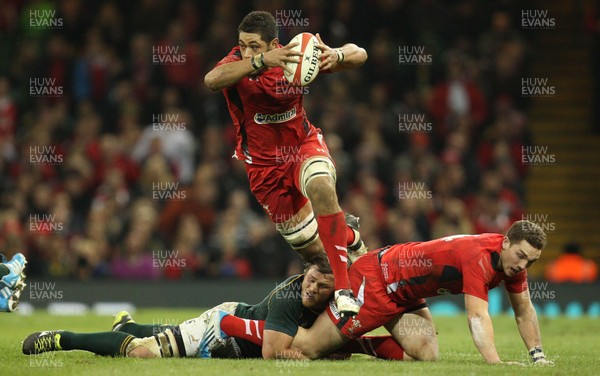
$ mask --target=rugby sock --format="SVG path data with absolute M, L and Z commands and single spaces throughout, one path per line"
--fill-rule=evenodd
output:
M 334 214 L 317 216 L 318 227 L 318 231 L 331 266 L 335 278 L 334 287 L 336 291 L 342 289 L 350 289 L 351 287 L 348 276 L 347 269 L 347 227 L 344 214 L 341 210 L 340 212 Z
M 60 331 L 60 336 L 59 345 L 62 350 L 84 350 L 92 352 L 99 355 L 108 356 L 125 356 L 126 349 L 129 344 L 135 337 L 129 334 L 122 332 L 112 332 L 86 333 L 82 334 L 66 331 Z
M 143 338 L 155 335 L 163 331 L 165 328 L 163 325 L 153 324 L 152 325 L 148 324 L 144 325 L 133 322 L 129 323 L 123 325 L 119 330 L 120 332 L 124 332 L 132 335 L 139 338 Z
M 392 336 L 362 336 L 358 339 L 347 343 L 338 351 L 344 353 L 361 353 L 371 355 L 381 359 L 392 360 L 403 360 L 404 356 L 404 352 L 401 346 L 394 340 Z
M 355 240 L 355 233 L 353 229 L 351 227 L 347 226 L 346 225 L 347 241 L 347 246 L 352 246 Z
M 265 320 L 256 320 L 244 319 L 231 315 L 227 315 L 222 318 L 220 326 L 222 331 L 228 336 L 246 340 L 262 347 L 263 333 L 265 324 Z

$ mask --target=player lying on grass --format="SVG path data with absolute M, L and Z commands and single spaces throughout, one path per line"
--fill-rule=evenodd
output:
M 178 326 L 142 325 L 135 323 L 127 312 L 122 312 L 115 317 L 112 332 L 94 333 L 76 333 L 65 331 L 50 331 L 33 333 L 27 337 L 23 343 L 23 353 L 30 355 L 48 351 L 71 350 L 86 350 L 101 355 L 140 357 L 197 357 L 252 358 L 297 358 L 300 354 L 289 349 L 298 327 L 309 327 L 325 308 L 330 300 L 333 292 L 333 276 L 324 257 L 321 263 L 309 266 L 304 274 L 291 277 L 274 289 L 260 304 L 252 305 L 241 303 L 224 303 L 204 313 L 200 317 L 188 320 Z M 255 337 L 250 336 L 250 340 L 229 339 L 209 353 L 206 345 L 202 343 L 203 338 L 208 334 L 206 324 L 212 312 L 221 310 L 244 318 L 243 332 L 254 333 Z M 361 341 L 369 345 L 368 350 L 379 349 L 380 357 L 396 359 L 402 350 L 391 337 L 365 337 Z M 357 347 L 356 351 L 361 352 L 367 351 Z M 262 345 L 255 344 L 256 340 L 260 340 Z
M 298 44 L 280 45 L 277 22 L 270 12 L 254 11 L 245 16 L 237 30 L 238 43 L 205 77 L 204 82 L 210 90 L 223 92 L 236 132 L 237 144 L 234 157 L 245 163 L 251 191 L 286 241 L 308 262 L 317 255 L 327 253 L 335 278 L 335 301 L 342 314 L 355 315 L 359 309 L 351 290 L 347 272 L 347 253 L 360 252 L 362 245 L 358 234 L 345 224 L 344 215 L 339 205 L 335 188 L 336 170 L 321 131 L 311 123 L 303 106 L 303 88 L 289 83 L 283 78 L 287 63 L 295 63 L 302 54 L 291 49 Z M 320 71 L 336 72 L 360 67 L 367 59 L 366 51 L 351 42 L 333 50 L 323 43 L 317 33 L 318 47 L 321 51 Z
M 16 253 L 10 261 L 7 261 L 6 257 L 0 253 L 0 312 L 11 312 L 17 309 L 21 292 L 26 285 L 25 282 L 25 275 L 23 271 L 27 262 L 25 256 L 20 253 Z
M 488 363 L 500 363 L 501 359 L 495 347 L 492 322 L 488 313 L 488 290 L 496 287 L 503 281 L 515 316 L 518 329 L 534 363 L 546 365 L 554 363 L 545 359 L 537 317 L 529 296 L 526 270 L 539 258 L 546 243 L 546 235 L 541 227 L 529 221 L 516 221 L 504 236 L 500 234 L 456 235 L 426 242 L 418 242 L 394 245 L 371 251 L 352 264 L 349 271 L 352 286 L 361 306 L 359 314 L 352 318 L 340 316 L 334 305 L 330 305 L 310 329 L 299 329 L 291 347 L 310 359 L 318 358 L 339 348 L 344 344 L 380 326 L 384 326 L 403 348 L 407 349 L 406 340 L 416 341 L 414 337 L 400 334 L 423 332 L 407 329 L 402 318 L 408 307 L 418 307 L 424 298 L 448 294 L 464 294 L 469 328 L 475 345 Z M 216 311 L 210 321 L 216 335 L 213 343 L 208 344 L 209 349 L 219 342 L 234 319 Z M 420 359 L 433 360 L 437 358 L 437 342 L 428 341 L 422 344 Z M 228 325 L 222 325 L 226 317 Z

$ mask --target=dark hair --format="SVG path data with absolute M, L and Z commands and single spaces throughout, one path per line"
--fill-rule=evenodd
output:
M 319 254 L 310 258 L 310 260 L 307 260 L 304 265 L 305 267 L 304 272 L 306 273 L 314 265 L 320 273 L 325 274 L 333 274 L 329 261 L 325 253 L 319 253 Z
M 262 40 L 269 44 L 273 39 L 278 38 L 278 27 L 275 19 L 271 13 L 264 11 L 252 11 L 246 15 L 238 27 L 238 34 L 242 32 L 259 34 Z
M 525 240 L 535 248 L 540 250 L 544 249 L 547 243 L 547 238 L 543 229 L 538 225 L 532 222 L 525 220 L 521 220 L 513 223 L 506 235 L 511 244 Z

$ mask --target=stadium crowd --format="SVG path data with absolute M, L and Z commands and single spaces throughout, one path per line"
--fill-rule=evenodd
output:
M 271 10 L 280 24 L 280 39 L 283 45 L 300 31 L 319 32 L 327 45 L 338 46 L 350 41 L 365 48 L 370 56 L 365 65 L 356 71 L 321 76 L 306 90 L 304 103 L 309 119 L 323 131 L 338 170 L 337 186 L 342 208 L 361 218 L 361 235 L 371 250 L 389 243 L 426 240 L 456 233 L 505 232 L 513 221 L 522 218 L 526 164 L 521 162 L 522 145 L 529 145 L 527 101 L 520 93 L 521 81 L 528 69 L 528 35 L 518 27 L 522 2 L 509 0 L 490 2 L 473 0 L 365 1 L 343 0 L 329 1 L 240 0 L 198 1 L 5 0 L 0 8 L 0 247 L 8 255 L 20 251 L 28 257 L 28 275 L 80 279 L 101 278 L 172 279 L 281 277 L 300 270 L 300 260 L 279 235 L 249 191 L 243 164 L 231 158 L 236 136 L 221 93 L 211 93 L 203 83 L 204 74 L 237 44 L 237 25 L 250 9 Z

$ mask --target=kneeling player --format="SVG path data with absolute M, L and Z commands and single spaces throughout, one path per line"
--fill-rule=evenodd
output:
M 430 241 L 399 244 L 372 251 L 361 257 L 350 267 L 349 274 L 353 289 L 362 305 L 359 313 L 355 318 L 342 317 L 337 313 L 334 306 L 330 306 L 326 314 L 322 314 L 310 329 L 299 331 L 292 346 L 310 358 L 317 358 L 339 347 L 346 342 L 382 325 L 395 336 L 402 330 L 401 319 L 407 307 L 421 299 L 446 294 L 464 294 L 469 328 L 475 345 L 487 363 L 500 363 L 501 359 L 496 351 L 492 324 L 488 311 L 488 290 L 496 287 L 503 282 L 513 309 L 518 329 L 533 362 L 544 365 L 553 363 L 545 358 L 542 348 L 541 336 L 536 313 L 529 296 L 526 270 L 539 258 L 546 243 L 546 235 L 541 227 L 529 221 L 516 221 L 504 236 L 500 234 L 456 235 Z M 400 337 L 400 344 L 404 346 Z
M 424 298 L 447 294 L 464 294 L 469 327 L 475 345 L 488 363 L 501 363 L 500 357 L 495 349 L 493 328 L 488 311 L 488 290 L 496 287 L 503 281 L 515 315 L 518 329 L 534 364 L 551 365 L 542 351 L 541 337 L 536 313 L 529 296 L 526 269 L 537 260 L 546 244 L 546 235 L 541 227 L 529 221 L 516 221 L 504 237 L 500 234 L 456 235 L 426 242 L 416 242 L 389 246 L 367 253 L 352 264 L 349 271 L 352 287 L 361 305 L 361 310 L 356 317 L 342 317 L 334 305 L 330 305 L 326 313 L 321 314 L 310 329 L 300 329 L 294 339 L 292 349 L 311 359 L 316 359 L 340 348 L 352 340 L 358 340 L 361 335 L 381 326 L 388 330 L 406 352 L 414 358 L 424 360 L 435 360 L 438 356 L 437 339 L 431 336 L 433 325 L 429 311 L 421 306 Z M 216 315 L 210 322 L 215 328 L 215 333 L 222 333 L 223 324 Z M 406 317 L 411 310 L 419 316 L 417 320 Z
M 363 335 L 349 341 L 328 347 L 327 351 L 315 352 L 303 351 L 297 347 L 298 341 L 294 338 L 292 348 L 287 351 L 299 359 L 313 359 L 330 356 L 334 354 L 336 358 L 354 353 L 361 353 L 388 360 L 435 360 L 438 354 L 437 333 L 429 310 L 423 299 L 406 308 L 406 312 L 385 326 L 394 336 L 371 336 Z M 208 332 L 216 333 L 215 337 L 208 336 L 204 339 L 202 347 L 215 351 L 224 347 L 234 336 L 237 341 L 241 340 L 250 341 L 258 345 L 263 345 L 260 332 L 254 334 L 244 330 L 247 325 L 243 320 L 224 311 L 219 312 L 213 312 L 208 324 L 209 328 Z M 300 328 L 298 333 L 301 337 L 305 335 L 306 328 Z M 330 302 L 331 309 L 336 309 L 334 303 Z M 269 331 L 265 331 L 265 340 Z M 258 328 L 262 327 L 259 320 Z M 325 312 L 320 315 L 326 317 Z

